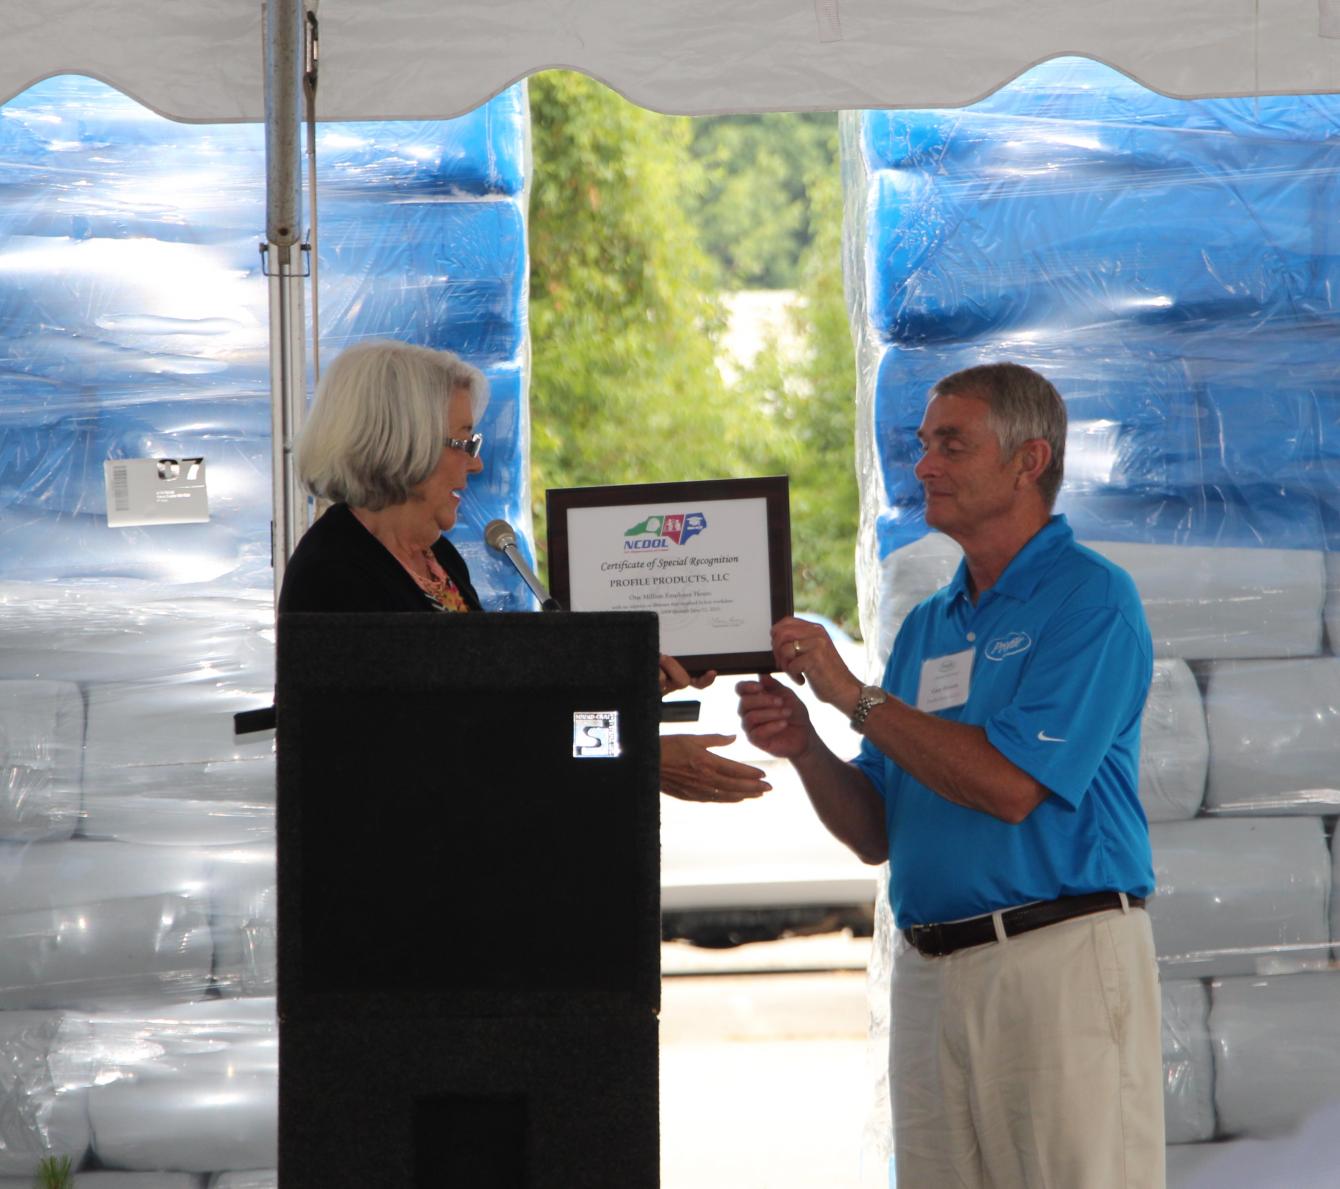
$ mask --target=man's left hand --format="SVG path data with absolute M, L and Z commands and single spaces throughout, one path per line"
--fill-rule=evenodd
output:
M 854 710 L 860 697 L 861 683 L 848 669 L 826 631 L 819 625 L 793 617 L 778 620 L 772 627 L 772 642 L 775 661 L 797 684 L 809 684 L 818 698 L 850 715 Z

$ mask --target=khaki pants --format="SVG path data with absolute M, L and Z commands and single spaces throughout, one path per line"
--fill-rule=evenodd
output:
M 1151 927 L 1146 912 L 1133 908 L 1081 917 L 939 958 L 925 958 L 898 937 L 893 979 L 890 1066 L 898 1189 L 1163 1189 L 1165 1184 L 1160 999 Z

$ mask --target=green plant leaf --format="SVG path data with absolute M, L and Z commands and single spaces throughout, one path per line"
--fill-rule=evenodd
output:
M 73 1178 L 71 1156 L 48 1156 L 40 1162 L 37 1171 L 36 1189 L 71 1189 L 74 1183 Z

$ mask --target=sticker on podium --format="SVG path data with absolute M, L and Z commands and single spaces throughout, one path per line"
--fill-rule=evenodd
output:
M 108 522 L 109 528 L 162 524 L 201 523 L 209 521 L 204 458 L 126 459 L 104 461 Z
M 619 733 L 619 711 L 599 711 L 595 712 L 573 712 L 573 758 L 617 758 L 621 753 Z

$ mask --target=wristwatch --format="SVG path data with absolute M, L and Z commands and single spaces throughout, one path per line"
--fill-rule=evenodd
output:
M 889 696 L 886 690 L 878 686 L 862 685 L 860 696 L 849 721 L 853 730 L 860 732 L 868 716 L 875 707 L 887 701 Z

